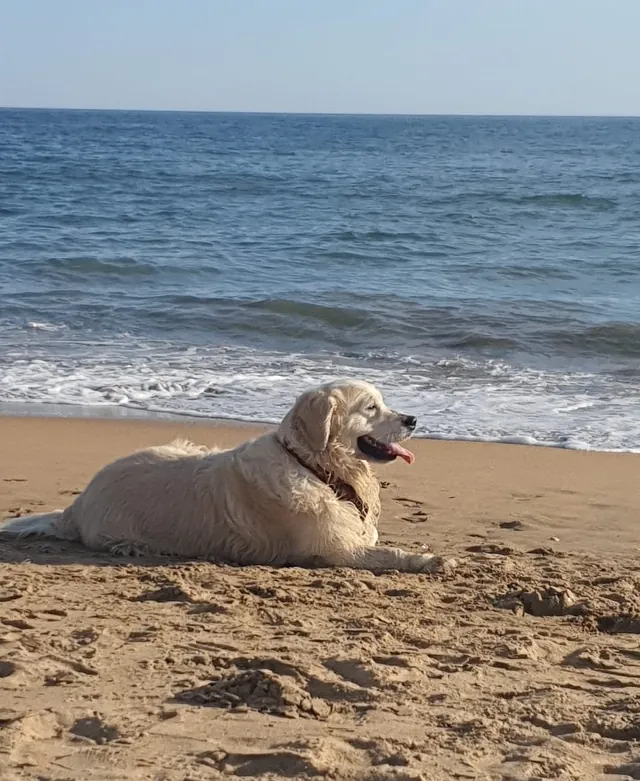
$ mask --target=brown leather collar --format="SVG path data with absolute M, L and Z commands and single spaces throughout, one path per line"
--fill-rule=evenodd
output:
M 279 440 L 284 450 L 296 460 L 301 466 L 309 471 L 319 480 L 331 488 L 334 493 L 339 500 L 351 502 L 355 506 L 359 513 L 362 520 L 366 519 L 369 508 L 357 493 L 353 487 L 345 481 L 331 474 L 329 471 L 318 468 L 307 463 L 284 441 Z

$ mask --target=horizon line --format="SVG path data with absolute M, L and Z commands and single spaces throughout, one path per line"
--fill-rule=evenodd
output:
M 281 110 L 271 111 L 248 110 L 208 109 L 129 108 L 49 106 L 21 106 L 1 105 L 0 111 L 49 111 L 131 113 L 204 114 L 271 116 L 300 116 L 369 117 L 442 118 L 537 118 L 562 119 L 566 118 L 589 119 L 640 119 L 640 114 L 593 114 L 569 113 L 565 114 L 543 113 L 517 113 L 507 114 L 503 113 L 459 112 L 455 113 L 433 112 L 414 113 L 406 112 L 390 112 L 286 111 Z

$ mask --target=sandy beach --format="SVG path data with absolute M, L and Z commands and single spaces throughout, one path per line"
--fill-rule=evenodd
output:
M 107 779 L 174 781 L 228 778 L 326 778 L 365 781 L 448 781 L 452 779 L 640 779 L 640 564 L 638 455 L 574 452 L 544 448 L 415 440 L 416 465 L 395 464 L 379 470 L 384 496 L 381 542 L 455 555 L 461 562 L 457 574 L 446 578 L 339 570 L 244 568 L 162 559 L 115 559 L 45 539 L 0 544 L 0 777 L 3 781 Z M 231 446 L 260 432 L 260 428 L 194 422 L 186 418 L 177 422 L 0 417 L 0 518 L 66 506 L 99 466 L 136 448 L 184 436 L 203 444 Z

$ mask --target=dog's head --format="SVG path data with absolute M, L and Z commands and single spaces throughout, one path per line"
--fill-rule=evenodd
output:
M 394 411 L 386 406 L 379 391 L 371 384 L 355 380 L 345 380 L 328 384 L 302 394 L 284 419 L 280 427 L 280 437 L 298 452 L 320 463 L 330 463 L 338 458 L 342 461 L 346 458 L 377 463 L 388 463 L 399 457 L 412 464 L 414 458 L 413 454 L 398 444 L 412 435 L 417 422 L 415 417 Z

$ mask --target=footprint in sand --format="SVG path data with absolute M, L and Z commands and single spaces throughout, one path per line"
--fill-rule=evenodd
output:
M 424 507 L 424 502 L 406 497 L 399 496 L 395 497 L 395 501 L 408 507 L 419 508 Z
M 503 529 L 507 529 L 511 530 L 520 531 L 526 528 L 526 524 L 519 520 L 513 520 L 509 521 L 499 522 L 499 527 Z
M 114 726 L 108 724 L 100 717 L 96 715 L 77 719 L 68 731 L 73 735 L 82 739 L 89 740 L 101 745 L 117 739 L 121 736 L 120 731 Z
M 402 521 L 403 520 L 413 524 L 417 524 L 426 522 L 429 518 L 428 514 L 422 510 L 417 509 L 410 515 L 402 517 Z
M 18 669 L 17 665 L 12 662 L 8 661 L 0 661 L 0 678 L 7 678 L 13 675 Z
M 429 514 L 423 509 L 424 505 L 424 502 L 406 497 L 395 497 L 395 501 L 403 505 L 408 508 L 413 510 L 412 515 L 402 516 L 402 520 L 412 523 L 425 523 L 429 518 Z

